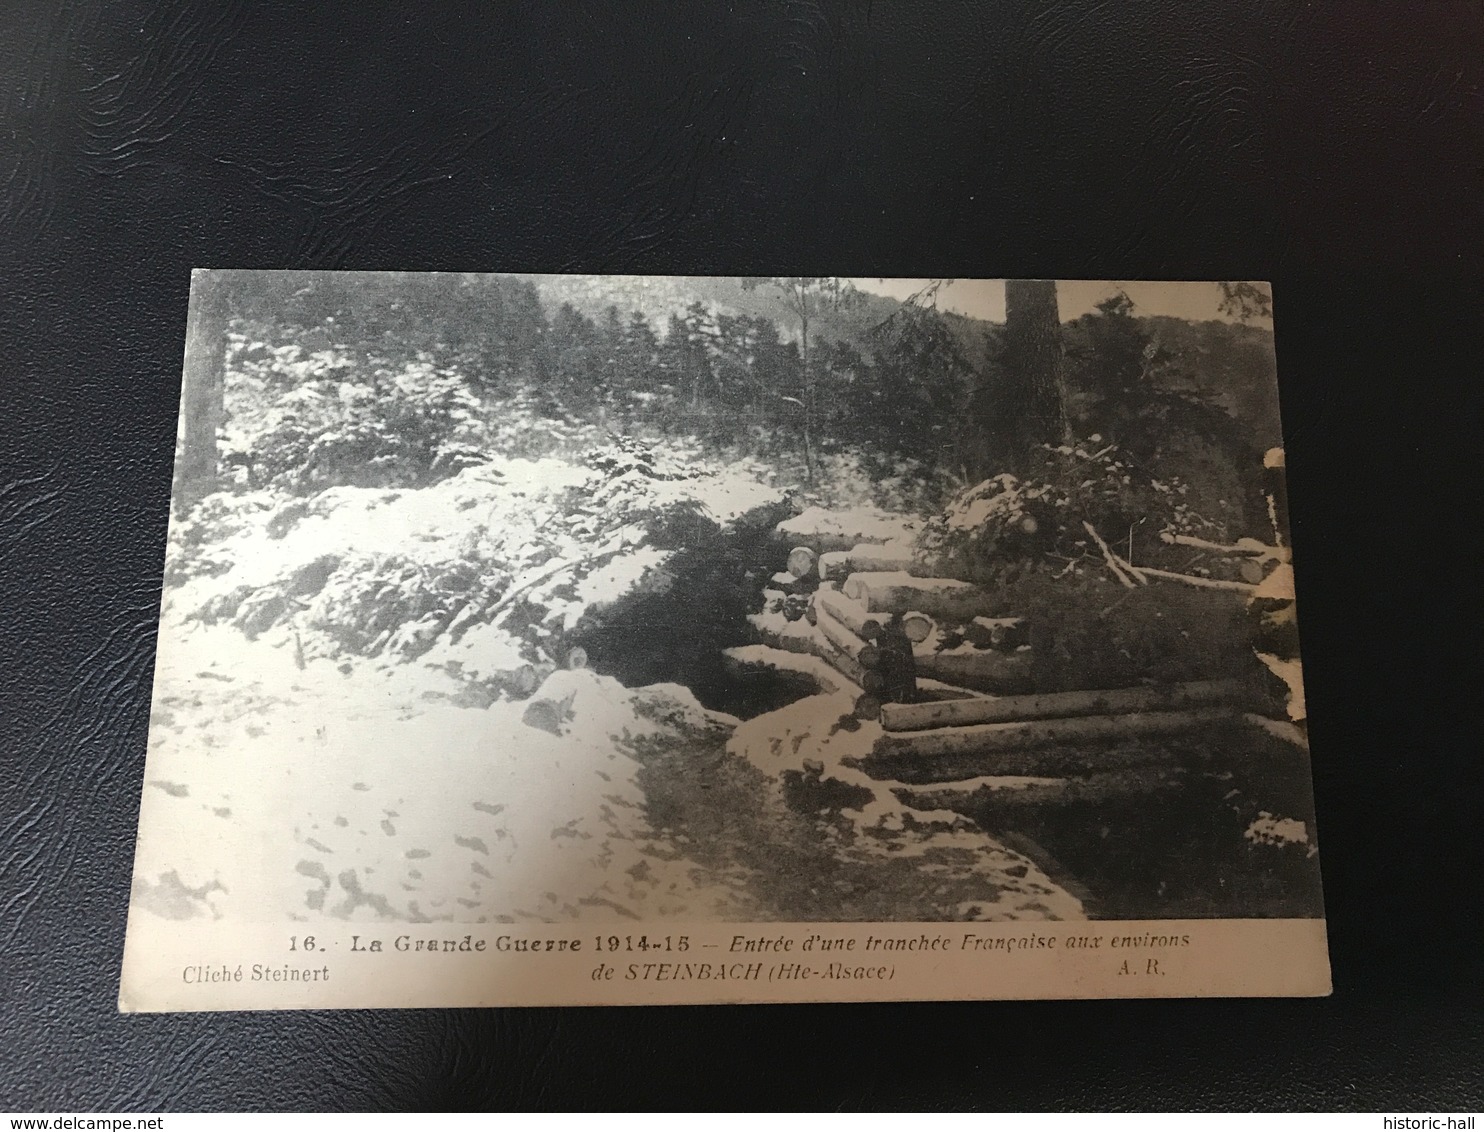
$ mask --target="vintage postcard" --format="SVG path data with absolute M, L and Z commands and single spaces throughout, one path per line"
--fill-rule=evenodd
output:
M 1270 289 L 1263 283 L 220 271 L 193 274 L 153 704 L 119 1006 L 128 1011 L 370 1007 L 1328 994 L 1329 976 L 1285 498 Z

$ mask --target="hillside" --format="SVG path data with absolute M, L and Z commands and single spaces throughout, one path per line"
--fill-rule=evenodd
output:
M 1160 387 L 1209 399 L 1252 430 L 1262 448 L 1281 444 L 1273 335 L 1270 329 L 1213 320 L 1196 322 L 1165 316 L 1137 316 L 1137 320 L 1169 356 L 1158 378 Z M 798 340 L 798 322 L 776 291 L 766 285 L 748 290 L 737 277 L 522 275 L 516 277 L 536 284 L 544 312 L 549 320 L 565 302 L 596 322 L 613 306 L 624 316 L 639 310 L 658 334 L 664 334 L 669 317 L 697 301 L 718 313 L 771 319 L 785 342 Z M 843 310 L 823 312 L 810 329 L 814 341 L 841 341 L 870 356 L 880 345 L 879 329 L 899 312 L 903 304 L 888 297 L 860 291 L 857 301 Z M 961 356 L 977 370 L 988 365 L 1001 324 L 947 311 L 943 319 Z M 1069 353 L 1075 355 L 1080 345 L 1082 318 L 1064 321 Z
M 548 318 L 565 302 L 597 321 L 611 305 L 624 314 L 637 310 L 643 313 L 657 332 L 662 332 L 670 315 L 682 311 L 689 303 L 700 302 L 720 313 L 768 318 L 776 323 L 785 341 L 798 338 L 796 319 L 773 289 L 763 285 L 749 291 L 738 277 L 519 275 L 537 286 Z M 871 330 L 891 317 L 902 305 L 890 298 L 860 291 L 858 301 L 848 309 L 824 312 L 810 332 L 820 338 L 846 342 L 863 349 L 869 345 Z

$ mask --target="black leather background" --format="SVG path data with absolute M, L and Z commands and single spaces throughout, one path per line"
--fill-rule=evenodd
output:
M 1481 928 L 1478 862 L 1481 384 L 1484 367 L 1484 14 L 1477 0 L 1386 5 L 1372 0 L 786 0 L 421 4 L 136 0 L 8 0 L 0 14 L 0 676 L 0 1108 L 811 1107 L 1478 1109 L 1481 1093 Z M 1328 1001 L 1149 1002 L 119 1017 L 114 1005 L 144 748 L 188 280 L 191 266 L 415 268 L 1165 278 L 1271 278 L 1277 287 L 1278 339 L 1336 992 Z

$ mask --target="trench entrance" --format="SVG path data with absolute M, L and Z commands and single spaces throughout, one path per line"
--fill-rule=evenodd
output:
M 706 708 L 750 720 L 818 692 L 815 682 L 800 674 L 761 670 L 741 670 L 727 664 L 722 651 L 754 640 L 747 616 L 762 610 L 764 585 L 789 552 L 789 543 L 773 529 L 793 512 L 786 504 L 757 508 L 724 527 L 699 515 L 688 516 L 681 530 L 661 530 L 654 544 L 674 552 L 652 584 L 583 619 L 568 636 L 569 643 L 585 649 L 591 667 L 629 687 L 668 682 L 687 686 Z
M 1229 916 L 1301 916 L 1321 914 L 1316 857 L 1308 844 L 1256 842 L 1246 833 L 1264 812 L 1312 823 L 1308 761 L 1298 750 L 1248 727 L 1164 741 L 1158 787 L 1093 796 L 1075 791 L 1027 802 L 954 791 L 952 782 L 913 788 L 909 806 L 952 810 L 970 819 L 990 837 L 1044 854 L 1047 871 L 1082 896 L 1089 915 L 1109 919 Z M 689 522 L 657 585 L 627 596 L 577 625 L 567 639 L 587 650 L 590 666 L 630 687 L 669 682 L 687 687 L 706 708 L 750 720 L 819 693 L 817 683 L 805 674 L 727 663 L 722 651 L 756 641 L 747 617 L 763 608 L 762 591 L 791 548 L 773 529 L 790 512 L 776 505 L 752 511 L 725 528 L 707 520 Z M 649 760 L 648 793 L 660 803 L 662 824 L 717 836 L 710 807 L 723 795 L 730 775 L 756 776 L 752 767 L 726 769 L 724 751 L 698 761 L 678 751 Z M 782 795 L 799 815 L 820 809 L 819 799 L 786 779 Z

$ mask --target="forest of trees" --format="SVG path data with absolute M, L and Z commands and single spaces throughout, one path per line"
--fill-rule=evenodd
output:
M 1142 318 L 1126 295 L 1116 294 L 1088 315 L 1062 322 L 1054 282 L 1007 282 L 1007 320 L 998 326 L 938 310 L 935 286 L 882 313 L 883 302 L 840 279 L 795 277 L 743 280 L 739 294 L 759 297 L 753 311 L 692 300 L 666 317 L 609 304 L 594 316 L 568 301 L 553 304 L 534 281 L 504 275 L 221 271 L 197 275 L 188 335 L 178 504 L 186 508 L 220 485 L 223 464 L 247 467 L 251 482 L 353 482 L 379 467 L 383 482 L 418 482 L 457 470 L 459 442 L 479 446 L 476 425 L 518 405 L 535 418 L 646 436 L 692 437 L 716 452 L 765 457 L 809 486 L 828 456 L 848 451 L 880 477 L 908 475 L 946 497 L 956 489 L 1002 471 L 1025 472 L 1044 448 L 1091 436 L 1118 445 L 1130 463 L 1184 477 L 1212 511 L 1217 501 L 1240 517 L 1258 497 L 1260 453 L 1278 443 L 1270 335 L 1240 323 Z M 229 364 L 246 373 L 284 343 L 297 350 L 304 387 L 247 441 L 220 440 L 229 333 L 241 344 Z M 1222 285 L 1225 308 L 1240 320 L 1265 313 L 1266 294 L 1244 285 Z M 366 393 L 352 401 L 309 396 L 314 380 L 337 385 L 350 378 Z M 282 371 L 263 364 L 264 381 L 283 383 Z

